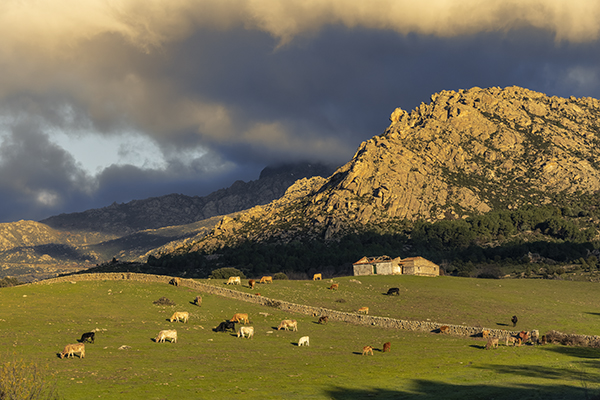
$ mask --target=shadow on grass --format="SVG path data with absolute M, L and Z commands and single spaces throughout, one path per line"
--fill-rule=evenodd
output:
M 496 325 L 501 326 L 510 326 L 510 324 L 504 323 L 496 323 Z
M 566 355 L 573 357 L 589 359 L 600 359 L 600 348 L 582 347 L 565 346 L 555 345 L 551 345 L 549 346 L 540 346 L 543 350 L 548 351 L 554 352 Z
M 591 315 L 600 316 L 600 313 L 594 312 L 585 312 L 585 314 Z
M 412 388 L 408 391 L 373 388 L 358 389 L 354 388 L 335 387 L 323 391 L 327 397 L 335 400 L 384 399 L 458 399 L 462 400 L 467 399 L 543 399 L 547 400 L 560 399 L 575 399 L 600 400 L 599 392 L 582 387 L 558 385 L 535 385 L 529 384 L 518 387 L 505 387 L 498 385 L 456 385 L 447 383 L 424 380 L 414 380 Z

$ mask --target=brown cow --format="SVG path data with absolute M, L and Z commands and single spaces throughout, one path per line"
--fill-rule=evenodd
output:
M 490 334 L 490 330 L 482 330 L 482 337 L 484 338 L 488 338 Z
M 282 320 L 280 324 L 277 328 L 277 330 L 279 330 L 283 329 L 287 330 L 291 329 L 293 331 L 297 331 L 297 321 L 295 320 Z
M 522 331 L 518 334 L 518 338 L 522 340 L 521 341 L 522 343 L 526 343 L 528 341 L 529 337 L 529 332 L 526 331 Z
M 245 323 L 245 324 L 249 323 L 249 318 L 247 313 L 237 313 L 236 312 L 230 321 L 233 322 Z
M 332 290 L 337 290 L 339 286 L 338 284 L 333 284 L 328 288 Z
M 273 283 L 273 281 L 272 276 L 263 276 L 260 281 L 260 283 Z
M 511 345 L 515 346 L 518 340 L 516 337 L 512 336 L 508 336 L 507 338 L 506 336 L 505 345 L 508 346 L 510 345 L 508 344 L 513 344 Z
M 320 317 L 319 318 L 318 323 L 321 324 L 326 324 L 328 321 L 328 316 L 322 316 Z
M 541 338 L 541 345 L 545 345 L 547 344 L 547 340 L 546 335 L 542 335 Z
M 360 308 L 359 308 L 357 312 L 360 313 L 368 314 L 369 312 L 369 307 L 362 307 Z
M 194 301 L 194 304 L 198 306 L 201 306 L 202 302 L 202 297 L 198 295 L 198 297 L 197 295 Z
M 485 347 L 485 349 L 496 348 L 498 348 L 498 338 L 489 338 Z
M 391 350 L 391 344 L 390 342 L 386 342 L 385 344 L 384 342 L 383 348 L 383 352 L 390 352 Z
M 65 356 L 68 358 L 73 357 L 74 359 L 74 353 L 80 353 L 79 358 L 84 358 L 85 356 L 85 345 L 82 343 L 79 343 L 75 344 L 70 344 L 66 345 L 64 349 L 59 355 L 61 359 L 65 357 Z
M 255 285 L 255 283 L 256 283 L 254 279 L 250 279 L 248 282 L 249 287 L 252 289 L 254 289 Z
M 180 286 L 181 281 L 180 278 L 176 277 L 172 278 L 169 282 L 169 284 L 176 286 Z
M 322 274 L 320 273 L 316 274 L 314 274 L 313 277 L 313 281 L 320 280 L 322 280 Z
M 444 325 L 439 328 L 441 334 L 442 333 L 449 333 L 449 326 Z
M 369 352 L 372 356 L 373 354 L 373 347 L 371 346 L 364 346 L 363 349 L 363 355 L 368 355 Z

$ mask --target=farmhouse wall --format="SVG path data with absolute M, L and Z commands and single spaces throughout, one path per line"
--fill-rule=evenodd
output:
M 516 335 L 520 332 L 480 327 L 473 327 L 426 321 L 413 321 L 338 311 L 319 307 L 306 306 L 238 291 L 233 289 L 223 288 L 189 279 L 180 278 L 180 286 L 197 290 L 205 293 L 212 294 L 261 305 L 276 308 L 283 311 L 315 316 L 327 315 L 330 320 L 340 321 L 354 324 L 375 326 L 379 327 L 415 331 L 423 331 L 427 332 L 438 331 L 441 326 L 448 326 L 448 334 L 460 336 L 480 336 L 483 329 L 489 330 L 492 337 L 504 338 L 509 335 Z M 151 283 L 155 282 L 167 284 L 174 278 L 169 276 L 134 273 L 95 273 L 91 274 L 80 274 L 60 277 L 29 283 L 32 285 L 65 282 L 108 280 L 132 280 Z M 600 341 L 600 336 L 582 335 L 570 335 L 579 337 L 586 341 Z

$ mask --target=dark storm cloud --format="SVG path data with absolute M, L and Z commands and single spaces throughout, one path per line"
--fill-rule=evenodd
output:
M 0 128 L 0 183 L 1 221 L 41 218 L 61 212 L 75 211 L 175 192 L 199 196 L 229 185 L 237 179 L 254 180 L 263 166 L 282 161 L 307 160 L 341 164 L 349 160 L 359 144 L 387 128 L 389 115 L 397 106 L 410 111 L 436 92 L 463 88 L 518 85 L 552 95 L 600 97 L 599 4 L 581 0 L 429 1 L 375 0 L 371 2 L 342 0 L 157 0 L 150 2 L 135 0 L 41 0 L 34 3 L 11 1 L 0 4 Z M 82 147 L 109 160 L 96 171 Z M 64 140 L 80 143 L 69 148 Z

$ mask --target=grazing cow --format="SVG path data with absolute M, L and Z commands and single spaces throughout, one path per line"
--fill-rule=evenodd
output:
M 371 346 L 364 346 L 363 349 L 363 355 L 368 355 L 370 353 L 372 356 L 373 354 L 373 347 Z
M 273 281 L 272 276 L 263 276 L 260 281 L 260 283 L 273 283 Z
M 369 312 L 369 307 L 362 307 L 360 308 L 359 308 L 357 312 L 360 313 L 368 314 Z
M 201 306 L 202 302 L 202 297 L 198 295 L 198 297 L 197 295 L 194 301 L 194 304 L 198 306 Z
M 544 345 L 548 344 L 547 343 L 547 340 L 546 335 L 542 335 L 541 338 L 541 343 L 539 344 Z
M 530 336 L 530 340 L 533 342 L 531 343 L 537 344 L 539 339 L 539 330 L 532 330 Z
M 187 312 L 176 312 L 171 316 L 170 321 L 170 322 L 174 322 L 175 321 L 179 322 L 181 320 L 180 319 L 185 323 L 187 323 L 189 318 L 189 313 Z
M 485 349 L 496 348 L 498 348 L 498 342 L 499 342 L 498 338 L 489 338 L 485 347 Z
M 299 339 L 298 346 L 309 346 L 309 336 L 304 336 Z
M 71 357 L 74 358 L 74 353 L 79 353 L 79 358 L 84 358 L 85 356 L 85 344 L 81 343 L 76 343 L 78 344 L 70 344 L 66 345 L 64 349 L 59 355 L 59 356 L 62 360 L 66 355 L 67 359 Z
M 155 339 L 155 342 L 158 343 L 164 342 L 168 339 L 171 343 L 176 343 L 177 341 L 177 331 L 175 330 L 161 330 Z
M 390 352 L 391 350 L 391 344 L 390 342 L 386 342 L 385 344 L 384 342 L 383 348 L 383 352 Z
M 394 288 L 390 288 L 387 293 L 387 295 L 399 295 L 400 293 L 400 289 L 395 287 Z
M 176 277 L 172 278 L 169 282 L 169 284 L 170 284 L 174 286 L 180 286 L 181 280 L 180 282 L 180 278 Z
M 441 334 L 442 333 L 449 333 L 449 326 L 444 325 L 439 328 Z
M 322 274 L 320 273 L 316 274 L 314 274 L 313 277 L 313 281 L 320 280 L 322 280 Z
M 522 340 L 521 341 L 522 343 L 526 343 L 529 338 L 529 332 L 523 331 L 522 331 L 518 334 L 518 338 Z
M 321 324 L 326 324 L 328 321 L 328 316 L 322 316 L 320 317 L 319 318 L 318 323 Z
M 227 321 L 223 321 L 225 322 L 221 322 L 215 329 L 215 332 L 225 332 L 228 330 L 236 331 L 235 330 L 235 323 L 237 322 Z
M 508 346 L 511 344 L 514 346 L 515 346 L 518 340 L 516 337 L 512 336 L 507 336 L 509 337 L 506 337 L 505 345 Z
M 261 293 L 257 293 L 254 295 L 258 296 L 261 296 Z
M 516 315 L 514 315 L 511 319 L 512 324 L 513 322 L 513 327 L 516 327 L 516 325 L 518 321 L 518 319 Z
M 483 338 L 488 338 L 490 334 L 490 330 L 482 330 L 482 334 L 481 332 Z
M 233 322 L 238 322 L 242 323 L 247 324 L 249 323 L 249 319 L 248 314 L 244 313 L 236 313 L 231 319 L 230 321 Z
M 252 338 L 254 334 L 254 327 L 251 326 L 249 327 L 242 326 L 238 332 L 237 336 L 239 337 L 243 337 Z
M 279 330 L 283 329 L 287 330 L 291 329 L 293 331 L 297 331 L 297 321 L 295 320 L 282 320 L 280 324 L 277 328 L 277 330 Z
M 94 343 L 95 339 L 95 332 L 87 332 L 83 334 L 82 334 L 81 338 L 79 341 L 80 343 L 91 342 L 89 343 Z
M 252 289 L 254 289 L 256 281 L 254 279 L 250 279 L 248 282 L 248 286 Z
M 328 288 L 332 290 L 337 290 L 339 286 L 338 284 L 333 284 Z
M 239 276 L 234 276 L 236 277 L 229 277 L 228 282 L 226 283 L 227 285 L 234 284 L 241 285 L 241 280 Z

